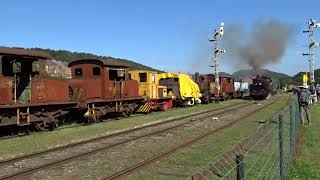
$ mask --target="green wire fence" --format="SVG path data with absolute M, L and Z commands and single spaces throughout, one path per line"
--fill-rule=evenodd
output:
M 295 152 L 298 129 L 300 122 L 300 118 L 299 105 L 296 97 L 293 97 L 288 106 L 284 107 L 283 109 L 268 120 L 260 124 L 256 131 L 251 135 L 242 140 L 230 150 L 221 154 L 213 159 L 207 166 L 198 173 L 192 176 L 192 179 L 196 180 L 208 179 L 212 180 L 219 179 L 235 179 L 239 180 L 246 179 L 285 179 L 289 167 L 292 161 Z

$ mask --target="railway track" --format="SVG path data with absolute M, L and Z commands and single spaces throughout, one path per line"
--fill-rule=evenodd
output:
M 10 136 L 8 133 L 2 134 L 0 134 L 0 143 L 3 140 L 7 140 L 12 139 L 19 138 L 33 134 L 40 134 L 49 132 L 50 130 L 47 129 L 43 131 L 38 132 L 33 130 L 27 129 L 26 129 L 23 131 L 12 133 Z M 80 123 L 78 124 L 64 127 L 62 126 L 56 129 L 54 129 L 55 133 L 57 131 L 76 128 L 83 126 L 83 123 Z M 135 114 L 133 115 L 129 116 L 132 117 L 146 116 L 146 114 Z M 124 117 L 115 117 L 117 118 L 112 118 L 114 121 L 114 119 L 119 120 L 119 118 L 122 119 L 126 118 Z M 98 123 L 103 123 L 109 121 L 108 119 L 107 121 L 95 122 L 95 124 Z M 240 104 L 242 103 L 238 103 L 236 104 Z
M 126 176 L 146 167 L 160 160 L 169 156 L 182 149 L 190 146 L 205 138 L 233 125 L 253 115 L 278 101 L 278 99 L 274 100 L 270 103 L 255 110 L 238 118 L 233 121 L 222 126 L 216 129 L 212 130 L 193 139 L 173 147 L 168 150 L 161 153 L 152 157 L 149 159 L 145 160 L 133 165 L 126 168 L 109 176 L 104 178 L 104 179 L 109 180 L 120 179 Z
M 6 134 L 0 134 L 0 143 L 3 140 L 7 140 L 12 139 L 19 138 L 33 134 L 40 134 L 49 132 L 50 130 L 39 131 L 35 131 L 28 129 L 27 129 L 23 132 L 18 132 L 14 134 L 10 135 Z M 77 128 L 83 126 L 84 126 L 85 123 L 81 123 L 77 124 L 63 127 L 65 126 L 64 125 L 59 127 L 60 128 L 54 129 L 55 132 L 58 131 L 69 129 Z M 134 117 L 145 116 L 145 114 L 136 114 L 129 117 Z M 116 117 L 118 118 L 114 118 L 111 120 L 117 119 L 115 120 L 126 118 L 124 117 Z M 94 123 L 103 123 L 108 121 L 110 120 L 105 120 L 107 121 L 96 122 Z
M 19 163 L 25 161 L 30 161 L 33 159 L 40 158 L 51 153 L 63 152 L 72 148 L 79 148 L 84 145 L 87 145 L 94 142 L 96 146 L 99 141 L 110 141 L 111 143 L 100 142 L 103 144 L 107 144 L 86 151 L 68 156 L 63 158 L 51 160 L 47 162 L 43 163 L 39 165 L 28 167 L 28 166 L 20 168 L 12 173 L 8 173 L 3 176 L 0 176 L 0 179 L 15 179 L 19 177 L 24 177 L 32 174 L 41 170 L 42 170 L 57 166 L 63 163 L 69 162 L 76 159 L 80 157 L 86 156 L 120 145 L 133 141 L 146 137 L 162 133 L 185 125 L 193 122 L 200 121 L 214 115 L 219 115 L 228 113 L 254 104 L 255 103 L 249 102 L 251 103 L 246 102 L 242 103 L 238 103 L 234 105 L 221 108 L 209 111 L 201 112 L 165 121 L 158 122 L 156 123 L 127 130 L 86 140 L 85 140 L 70 144 L 29 154 L 1 161 L 0 162 L 0 168 L 4 169 L 8 166 Z M 109 139 L 114 138 L 113 142 Z M 118 138 L 122 136 L 126 136 L 123 138 Z M 136 132 L 139 135 L 135 135 Z
M 24 137 L 32 134 L 40 134 L 45 133 L 51 130 L 38 131 L 40 132 L 30 130 L 29 132 L 29 130 L 25 130 L 25 132 L 21 132 L 21 131 L 17 133 L 10 135 L 6 134 L 0 135 L 0 142 L 4 140 L 6 140 L 18 138 Z M 75 125 L 73 126 L 68 127 L 64 127 L 57 129 L 53 130 L 55 131 L 58 131 L 68 129 L 76 128 L 84 125 Z

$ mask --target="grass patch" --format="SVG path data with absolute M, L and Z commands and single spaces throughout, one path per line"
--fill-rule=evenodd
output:
M 194 145 L 189 148 L 184 149 L 178 152 L 174 155 L 168 158 L 158 162 L 141 172 L 128 177 L 134 179 L 150 179 L 156 177 L 159 179 L 176 179 L 180 176 L 184 176 L 189 177 L 193 174 L 200 172 L 218 155 L 222 152 L 224 152 L 230 149 L 241 140 L 254 132 L 259 124 L 259 121 L 263 120 L 268 118 L 276 112 L 280 110 L 286 104 L 288 96 L 279 96 L 280 100 L 267 108 L 260 111 L 254 115 L 249 117 L 245 120 L 238 123 L 206 138 Z
M 177 117 L 190 114 L 214 109 L 231 105 L 237 103 L 244 101 L 242 100 L 233 100 L 231 101 L 226 101 L 219 104 L 200 105 L 192 107 L 186 108 L 182 108 L 172 109 L 166 112 L 154 112 L 151 114 L 143 116 L 138 116 L 117 120 L 110 120 L 100 123 L 94 124 L 87 126 L 83 126 L 72 128 L 67 128 L 57 131 L 48 132 L 44 133 L 36 133 L 23 137 L 4 140 L 1 140 L 0 159 L 8 158 L 19 155 L 33 152 L 59 145 L 73 142 L 97 136 L 119 130 L 123 129 L 130 128 L 154 121 L 160 120 L 164 120 L 168 118 Z
M 294 163 L 290 170 L 289 174 L 288 179 L 300 180 L 313 179 L 320 179 L 320 123 L 319 119 L 320 115 L 320 104 L 311 106 L 312 121 L 312 125 L 300 129 L 299 132 L 298 147 Z

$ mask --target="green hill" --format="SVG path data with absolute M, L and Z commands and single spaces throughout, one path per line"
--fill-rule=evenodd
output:
M 219 72 L 219 76 L 223 76 L 232 77 L 232 75 L 228 73 L 224 72 Z
M 252 69 L 250 70 L 241 70 L 237 71 L 232 74 L 234 78 L 240 79 L 243 78 L 248 77 L 252 77 L 257 75 L 261 75 L 274 78 L 277 79 L 283 79 L 290 78 L 292 77 L 283 73 L 280 73 L 265 69 L 254 70 Z
M 131 65 L 131 69 L 148 70 L 157 71 L 159 71 L 155 69 L 135 62 L 134 61 L 120 58 L 109 57 L 105 56 L 100 56 L 89 53 L 79 52 L 72 52 L 64 50 L 57 50 L 47 49 L 37 48 L 33 48 L 31 49 L 43 51 L 48 53 L 51 57 L 53 59 L 60 61 L 68 62 L 68 63 L 74 60 L 88 58 L 89 58 L 107 59 L 108 58 L 117 61 L 121 61 L 127 63 Z
M 292 82 L 292 77 L 286 74 L 264 69 L 255 70 L 251 69 L 252 70 L 241 70 L 237 71 L 232 74 L 236 81 L 237 80 L 242 79 L 248 77 L 253 77 L 257 75 L 261 75 L 272 78 L 272 81 L 274 85 L 279 85 L 280 83 L 280 87 L 281 87 L 285 86 L 291 82 Z

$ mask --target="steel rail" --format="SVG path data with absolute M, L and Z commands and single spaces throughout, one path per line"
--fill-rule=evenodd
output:
M 255 110 L 229 123 L 202 135 L 184 143 L 174 147 L 160 154 L 156 155 L 149 159 L 140 162 L 131 166 L 112 175 L 105 178 L 104 179 L 108 180 L 119 179 L 123 178 L 123 177 L 132 173 L 155 162 L 173 154 L 177 151 L 190 146 L 203 139 L 218 132 L 231 126 L 251 116 L 264 109 L 278 101 L 278 99 L 274 100 L 270 103 Z
M 51 152 L 60 150 L 64 150 L 68 148 L 79 146 L 84 144 L 93 142 L 107 138 L 115 137 L 121 135 L 125 135 L 132 132 L 143 129 L 169 123 L 183 120 L 186 118 L 192 117 L 209 113 L 211 117 L 211 115 L 219 115 L 227 113 L 234 110 L 240 109 L 247 106 L 253 105 L 255 103 L 250 103 L 244 102 L 246 103 L 238 103 L 234 105 L 207 111 L 196 113 L 182 117 L 177 118 L 148 125 L 132 129 L 111 134 L 99 137 L 86 140 L 80 142 L 54 148 L 27 155 L 14 158 L 4 161 L 0 162 L 0 165 L 3 166 L 4 164 L 13 163 L 23 159 L 30 159 L 30 158 L 46 154 Z M 113 147 L 127 143 L 136 140 L 161 133 L 180 127 L 189 123 L 202 120 L 208 118 L 206 115 L 205 117 L 194 120 L 192 119 L 174 126 L 155 131 L 144 135 L 135 137 L 116 143 L 92 150 L 74 155 L 66 158 L 52 161 L 45 164 L 34 167 L 26 168 L 21 171 L 16 172 L 5 176 L 0 177 L 0 180 L 5 179 L 13 179 L 20 176 L 25 175 L 31 174 L 35 172 L 40 170 L 49 168 L 59 164 L 68 162 L 74 159 L 88 155 L 93 154 L 100 151 L 109 149 Z M 224 111 L 213 114 L 210 114 L 222 110 L 226 110 Z M 243 105 L 235 108 L 230 108 L 238 105 Z
M 8 159 L 0 161 L 0 166 L 20 160 L 27 159 L 37 156 L 43 155 L 52 152 L 68 148 L 71 148 L 77 146 L 82 145 L 86 143 L 90 143 L 104 139 L 113 137 L 129 133 L 143 129 L 153 127 L 160 125 L 166 124 L 177 121 L 182 120 L 186 118 L 212 112 L 219 111 L 232 107 L 243 104 L 249 104 L 246 102 L 240 102 L 242 103 L 237 103 L 233 105 L 220 108 L 212 110 L 205 111 L 188 115 L 172 119 L 166 121 L 162 121 L 155 123 L 130 129 L 114 133 L 96 137 L 68 144 L 52 148 L 39 151 L 24 155 L 15 157 Z

